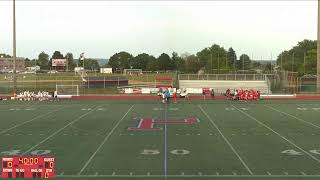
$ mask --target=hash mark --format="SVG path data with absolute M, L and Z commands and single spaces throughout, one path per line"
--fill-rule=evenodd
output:
M 299 172 L 303 175 L 306 175 L 306 173 L 304 172 Z
M 113 171 L 112 176 L 115 176 L 116 173 L 114 172 Z
M 149 173 L 148 171 L 147 176 L 150 176 L 150 172 Z
M 219 176 L 219 172 L 216 172 L 216 175 Z
M 268 175 L 273 175 L 269 172 L 267 172 Z
M 97 173 L 96 171 L 95 176 L 98 176 L 98 172 Z
M 201 176 L 202 176 L 202 172 L 198 172 L 198 175 Z
M 182 172 L 181 175 L 184 176 L 184 172 Z
M 130 176 L 134 175 L 132 174 L 134 173 L 130 172 Z
M 285 175 L 288 175 L 288 172 L 284 172 Z
M 237 175 L 237 173 L 236 172 L 232 172 L 233 175 Z

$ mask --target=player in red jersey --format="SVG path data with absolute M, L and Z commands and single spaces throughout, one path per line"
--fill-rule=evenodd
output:
M 173 96 L 172 94 L 173 98 L 173 102 L 176 103 L 177 103 L 177 96 L 176 92 L 173 92 Z

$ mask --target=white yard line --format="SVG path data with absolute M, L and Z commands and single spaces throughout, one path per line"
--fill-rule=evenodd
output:
M 82 175 L 81 174 L 86 168 L 90 163 L 92 160 L 102 147 L 107 141 L 113 133 L 114 131 L 119 125 L 131 110 L 134 106 L 133 104 L 123 116 L 116 124 L 101 143 L 96 150 L 87 161 L 83 167 L 81 169 L 78 174 L 78 175 Z
M 168 106 L 166 102 L 164 105 L 164 117 L 165 115 L 164 119 L 165 117 L 164 130 L 164 175 L 167 176 L 167 122 L 166 124 L 168 115 L 167 109 L 168 109 L 167 105 Z
M 198 106 L 205 116 L 209 119 L 211 123 L 217 130 L 227 144 L 233 152 L 238 158 L 239 160 L 245 168 L 249 173 L 251 175 L 253 175 L 253 173 L 248 166 L 241 157 L 229 141 L 223 134 L 216 124 L 214 122 L 212 119 L 200 105 L 198 105 Z
M 204 175 L 183 175 L 185 176 L 177 175 L 166 175 L 168 176 L 160 175 L 56 175 L 56 178 L 98 178 L 96 177 L 105 178 L 162 178 L 166 177 L 171 178 L 217 178 L 247 178 L 296 178 L 305 178 L 303 177 L 310 178 L 320 178 L 320 175 L 206 175 L 202 174 Z
M 275 131 L 270 127 L 265 124 L 254 117 L 243 111 L 239 109 L 233 105 L 232 106 L 240 112 L 245 115 L 251 119 L 255 121 L 259 124 L 263 126 L 272 132 L 277 135 L 285 141 L 292 145 L 298 149 L 303 152 L 311 158 L 319 163 L 320 163 L 320 160 L 305 150 L 294 143 L 277 132 Z
M 51 138 L 69 126 L 81 119 L 86 116 L 90 113 L 94 111 L 92 110 L 94 110 L 98 107 L 94 108 L 86 113 L 80 116 L 73 120 L 69 123 L 63 127 L 59 129 L 46 138 L 41 141 L 37 144 L 32 147 L 23 153 L 22 155 L 24 155 L 31 151 L 35 148 L 37 147 Z
M 38 119 L 46 116 L 53 113 L 58 111 L 64 108 L 62 107 L 60 108 L 58 108 L 54 110 L 49 112 L 35 117 L 27 121 L 25 121 L 19 124 L 17 124 L 12 127 L 1 131 L 0 134 L 3 134 L 13 129 L 21 126 L 28 123 Z
M 300 118 L 285 112 L 279 110 L 267 105 L 263 105 L 266 107 L 268 107 L 268 108 L 273 110 L 279 113 L 281 113 L 288 116 L 293 118 L 299 121 L 303 122 L 312 126 L 316 128 L 320 129 L 320 126 L 304 120 Z

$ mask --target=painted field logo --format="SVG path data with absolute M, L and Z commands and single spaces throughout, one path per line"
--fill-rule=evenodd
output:
M 189 117 L 191 118 L 170 118 L 166 119 L 156 118 L 141 118 L 137 127 L 130 127 L 129 126 L 128 131 L 159 131 L 162 129 L 154 127 L 154 125 L 159 124 L 160 125 L 167 124 L 176 124 L 176 125 L 180 124 L 191 125 L 196 123 L 199 122 L 199 119 L 194 117 Z

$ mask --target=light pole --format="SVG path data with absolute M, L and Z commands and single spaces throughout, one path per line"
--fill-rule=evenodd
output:
M 15 95 L 17 87 L 16 68 L 16 24 L 15 7 L 15 0 L 13 0 L 13 92 Z
M 320 0 L 318 0 L 318 16 L 317 21 L 318 19 L 317 26 L 317 92 L 320 93 Z

